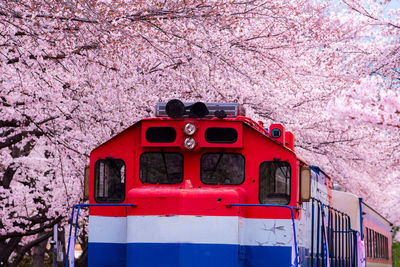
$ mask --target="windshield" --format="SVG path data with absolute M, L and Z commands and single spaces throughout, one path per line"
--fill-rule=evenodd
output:
M 202 155 L 201 160 L 201 181 L 206 184 L 210 184 L 215 185 L 219 184 L 222 185 L 236 185 L 241 184 L 244 180 L 245 175 L 244 169 L 245 163 L 244 156 L 240 154 L 234 153 L 206 153 Z
M 161 151 L 162 152 L 147 152 L 142 154 L 140 158 L 140 179 L 143 183 L 162 184 L 176 184 L 182 182 L 183 178 L 183 158 L 182 154 L 178 153 L 169 153 Z

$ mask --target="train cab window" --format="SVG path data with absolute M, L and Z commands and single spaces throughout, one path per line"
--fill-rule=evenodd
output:
M 288 204 L 290 201 L 290 193 L 291 171 L 291 167 L 289 163 L 284 161 L 266 161 L 261 164 L 259 170 L 259 197 L 260 203 L 265 204 Z
M 149 127 L 146 131 L 146 140 L 151 143 L 171 143 L 175 141 L 176 137 L 176 130 L 172 127 Z
M 102 160 L 98 160 L 95 164 L 95 186 L 94 197 L 96 202 L 122 202 L 125 198 L 125 189 L 126 167 L 124 161 L 120 159 L 109 158 Z
M 232 128 L 211 127 L 206 129 L 205 134 L 205 138 L 207 142 L 212 143 L 234 143 L 236 142 L 238 138 L 238 134 L 236 129 Z
M 244 182 L 245 176 L 245 160 L 243 155 L 235 153 L 225 153 L 206 153 L 202 155 L 201 160 L 201 180 L 204 184 L 215 185 L 238 185 Z
M 140 180 L 144 183 L 159 184 L 175 184 L 179 183 L 183 181 L 183 155 L 179 153 L 161 152 L 146 152 L 141 155 L 140 160 L 140 170 L 139 176 Z

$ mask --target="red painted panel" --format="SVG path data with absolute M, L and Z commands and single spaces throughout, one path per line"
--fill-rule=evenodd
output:
M 161 188 L 158 186 L 153 186 L 131 189 L 128 194 L 128 201 L 137 204 L 137 208 L 131 209 L 128 215 L 197 215 L 220 216 L 240 216 L 239 207 L 226 207 L 232 203 L 239 203 L 243 192 L 240 192 L 240 189 L 226 188 L 220 190 L 216 190 L 211 188 L 193 188 L 187 180 L 184 187 L 174 187 L 164 186 Z
M 199 147 L 206 147 L 231 148 L 241 148 L 243 145 L 243 123 L 238 121 L 225 121 L 221 123 L 221 121 L 213 120 L 209 120 L 211 121 L 203 121 L 200 125 L 200 129 L 199 127 L 198 135 L 194 138 L 198 140 Z M 209 143 L 205 138 L 205 132 L 208 127 L 214 127 L 233 128 L 237 131 L 238 135 L 236 142 L 232 143 Z
M 294 136 L 292 132 L 286 131 L 285 134 L 285 146 L 292 150 L 293 152 L 294 150 Z
M 136 152 L 135 148 L 136 142 L 134 137 L 140 124 L 136 124 L 136 125 L 123 132 L 92 151 L 90 158 L 90 178 L 89 199 L 89 203 L 94 204 L 98 203 L 94 199 L 94 167 L 97 160 L 109 157 L 125 160 L 126 168 L 126 189 L 133 187 L 133 178 L 136 170 L 135 163 L 136 157 L 135 159 Z M 89 212 L 90 215 L 120 216 L 126 216 L 126 207 L 90 207 Z M 127 203 L 126 200 L 121 203 Z
M 124 203 L 138 204 L 136 208 L 119 207 L 119 208 L 102 207 L 90 208 L 90 215 L 124 216 L 128 214 L 179 215 L 240 216 L 251 218 L 291 218 L 289 209 L 285 208 L 257 207 L 227 207 L 228 204 L 259 204 L 259 166 L 264 161 L 280 160 L 289 162 L 292 166 L 291 195 L 290 206 L 298 207 L 298 171 L 296 155 L 290 150 L 278 143 L 270 137 L 260 132 L 258 128 L 251 127 L 247 120 L 245 125 L 242 117 L 238 119 L 210 120 L 206 119 L 164 120 L 145 120 L 130 128 L 93 151 L 91 155 L 91 180 L 90 203 L 95 203 L 93 196 L 94 174 L 94 163 L 98 160 L 109 156 L 123 159 L 126 164 L 126 199 Z M 184 155 L 184 182 L 176 185 L 163 185 L 143 184 L 139 179 L 139 158 L 142 153 L 152 151 L 161 151 L 162 148 L 165 152 L 178 152 Z M 200 179 L 200 163 L 201 155 L 209 152 L 240 153 L 245 157 L 245 181 L 240 185 L 204 185 Z M 174 127 L 177 133 L 177 141 L 172 145 L 148 143 L 143 138 L 146 129 L 151 126 Z M 232 144 L 218 144 L 208 143 L 204 137 L 204 131 L 209 127 L 231 127 L 236 129 L 238 133 L 238 140 Z M 193 122 L 198 129 L 193 136 L 199 144 L 192 152 L 182 146 L 185 135 L 183 131 L 184 125 L 189 122 Z M 301 215 L 296 213 L 296 217 Z
M 183 143 L 183 130 L 182 126 L 184 121 L 182 120 L 160 120 L 154 121 L 148 120 L 144 120 L 143 122 L 142 120 L 141 135 L 141 142 L 142 146 L 147 147 L 181 147 Z M 171 127 L 175 128 L 176 132 L 176 138 L 174 142 L 168 143 L 156 143 L 148 142 L 146 138 L 146 132 L 149 127 Z

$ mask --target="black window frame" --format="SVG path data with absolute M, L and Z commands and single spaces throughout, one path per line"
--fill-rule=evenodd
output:
M 281 161 L 273 160 L 271 161 L 264 161 L 260 163 L 259 168 L 259 177 L 258 175 L 259 180 L 259 184 L 258 188 L 259 194 L 258 193 L 259 203 L 262 204 L 281 205 L 287 205 L 290 203 L 292 195 L 292 171 L 292 165 L 287 161 Z M 288 190 L 289 192 L 288 199 L 286 203 L 280 203 L 264 202 L 262 201 L 261 196 L 262 191 L 261 190 L 261 181 L 262 183 L 261 174 L 261 169 L 263 164 L 265 164 L 266 163 L 270 163 L 279 164 L 284 163 L 288 166 L 290 170 L 289 171 L 290 175 L 288 184 L 289 186 Z
M 373 232 L 371 228 L 370 230 L 370 258 L 374 258 L 373 255 Z
M 365 234 L 366 238 L 366 256 L 369 257 L 370 257 L 370 237 L 369 228 L 366 228 L 366 236 Z
M 377 258 L 377 232 L 373 231 L 374 241 L 374 258 Z
M 220 143 L 225 144 L 233 144 L 237 142 L 239 135 L 239 134 L 236 128 L 230 127 L 209 127 L 205 130 L 204 135 L 204 137 L 207 142 L 210 143 L 216 144 Z M 223 141 L 211 141 L 208 137 L 210 136 L 207 134 L 210 130 L 214 130 L 215 129 L 220 129 L 227 130 L 225 129 L 233 130 L 232 132 L 234 131 L 235 138 L 231 140 Z
M 385 259 L 389 259 L 388 246 L 389 248 L 388 243 L 388 237 L 385 236 Z
M 126 195 L 126 173 L 127 169 L 126 168 L 126 164 L 124 160 L 120 158 L 114 158 L 108 157 L 110 158 L 100 159 L 95 162 L 95 169 L 94 174 L 95 172 L 94 179 L 94 200 L 98 203 L 121 203 L 125 201 Z M 100 172 L 99 174 L 100 163 L 109 161 L 112 160 L 118 161 L 123 163 L 123 166 L 125 170 L 124 175 L 124 182 L 122 185 L 122 194 L 121 198 L 115 199 L 106 199 L 105 197 L 101 197 L 97 195 L 97 187 L 99 182 L 99 178 Z
M 184 179 L 184 156 L 182 153 L 178 152 L 173 152 L 155 151 L 146 151 L 141 154 L 139 160 L 139 169 L 138 167 L 139 175 L 139 180 L 144 184 L 151 184 L 156 185 L 154 184 L 167 185 L 174 185 L 182 183 Z M 146 154 L 165 154 L 163 155 L 170 154 L 176 154 L 181 156 L 182 172 L 182 176 L 180 181 L 176 183 L 162 183 L 158 182 L 154 183 L 142 180 L 142 163 L 143 155 L 145 155 Z
M 153 127 L 149 127 L 146 129 L 145 136 L 146 140 L 150 143 L 172 143 L 176 141 L 177 137 L 177 132 L 175 128 L 170 126 L 161 126 L 163 127 L 155 126 L 151 126 Z M 174 135 L 173 139 L 166 139 L 168 138 L 163 139 L 159 138 L 161 139 L 156 140 L 149 138 L 149 131 L 159 130 L 163 129 L 173 130 L 173 137 Z M 156 133 L 159 135 L 162 133 Z M 169 133 L 170 135 L 172 132 L 172 131 Z M 152 134 L 154 134 L 153 132 Z
M 246 178 L 246 170 L 245 172 L 246 164 L 246 159 L 243 154 L 239 153 L 229 152 L 205 152 L 207 153 L 203 153 L 200 158 L 200 180 L 203 184 L 208 185 L 228 186 L 237 186 L 243 184 Z M 226 155 L 230 155 L 234 154 L 235 155 L 239 155 L 243 160 L 243 177 L 241 182 L 239 183 L 230 184 L 218 183 L 208 183 L 203 180 L 203 171 L 202 173 L 203 167 L 203 156 L 207 155 L 209 154 Z

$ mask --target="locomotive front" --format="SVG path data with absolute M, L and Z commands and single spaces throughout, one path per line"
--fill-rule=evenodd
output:
M 285 131 L 282 125 L 274 124 L 267 130 L 260 124 L 240 115 L 240 107 L 233 103 L 221 104 L 187 103 L 174 100 L 167 103 L 158 103 L 156 113 L 157 117 L 140 121 L 92 151 L 90 158 L 90 181 L 89 204 L 111 204 L 106 206 L 91 206 L 89 212 L 89 266 L 288 266 L 297 261 L 297 248 L 294 222 L 300 218 L 299 200 L 308 200 L 310 192 L 310 171 L 294 152 L 294 139 L 292 134 Z M 131 206 L 119 206 L 119 204 L 134 204 Z

